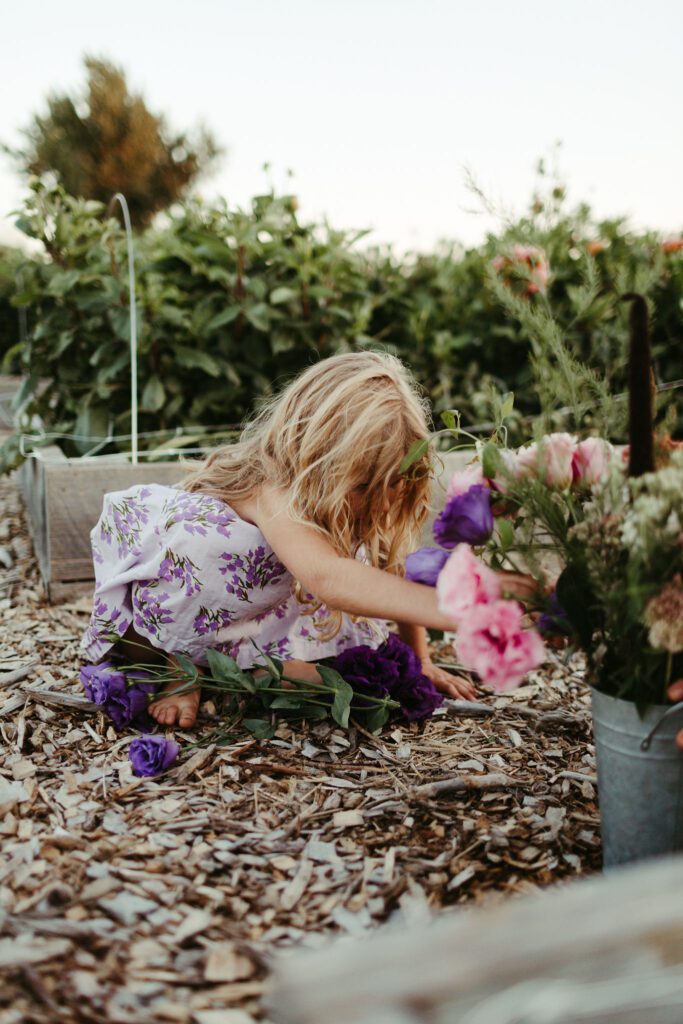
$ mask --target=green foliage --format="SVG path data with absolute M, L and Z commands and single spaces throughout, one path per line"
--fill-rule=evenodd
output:
M 567 213 L 556 195 L 544 205 L 536 196 L 531 212 L 476 249 L 464 252 L 453 247 L 399 261 L 388 251 L 357 252 L 354 243 L 362 236 L 299 221 L 293 196 L 257 195 L 247 211 L 191 202 L 160 226 L 137 235 L 136 252 L 139 352 L 140 431 L 174 431 L 180 426 L 198 440 L 204 427 L 237 426 L 260 401 L 312 361 L 342 351 L 377 346 L 393 351 L 408 363 L 450 432 L 483 420 L 518 440 L 529 433 L 522 419 L 544 412 L 539 427 L 604 427 L 615 440 L 622 440 L 625 405 L 613 397 L 625 389 L 629 313 L 619 298 L 627 290 L 646 294 L 653 313 L 652 344 L 656 377 L 663 381 L 683 378 L 680 317 L 683 288 L 683 251 L 665 251 L 654 235 L 630 235 L 620 221 L 594 223 L 586 206 Z M 103 204 L 71 197 L 36 180 L 17 224 L 30 236 L 43 242 L 44 256 L 24 258 L 7 273 L 22 284 L 11 304 L 28 312 L 29 335 L 20 355 L 24 374 L 23 421 L 39 416 L 46 430 L 85 436 L 126 435 L 130 429 L 129 314 L 125 241 L 118 222 L 106 219 Z M 526 266 L 511 269 L 510 254 L 517 243 L 543 248 L 550 266 L 549 289 L 529 295 Z M 68 455 L 89 450 L 92 441 L 64 442 Z M 508 260 L 502 273 L 491 264 L 500 255 Z
M 209 132 L 201 131 L 192 140 L 185 134 L 170 135 L 163 118 L 150 112 L 141 96 L 129 93 L 123 71 L 105 60 L 86 57 L 84 61 L 88 77 L 85 94 L 76 97 L 54 94 L 49 97 L 47 116 L 35 115 L 24 133 L 27 143 L 25 148 L 13 154 L 22 170 L 29 175 L 41 175 L 49 171 L 56 173 L 66 190 L 73 195 L 107 203 L 115 192 L 123 192 L 127 198 L 133 223 L 139 226 L 148 223 L 157 211 L 165 209 L 186 194 L 188 187 L 220 152 Z

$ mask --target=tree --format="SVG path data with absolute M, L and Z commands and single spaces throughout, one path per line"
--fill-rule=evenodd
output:
M 129 93 L 124 71 L 106 60 L 87 57 L 83 60 L 89 77 L 84 95 L 75 98 L 55 93 L 48 98 L 47 116 L 35 115 L 23 133 L 27 140 L 26 148 L 12 152 L 22 171 L 29 175 L 41 175 L 48 171 L 55 171 L 68 193 L 107 203 L 115 192 L 123 192 L 127 198 L 133 223 L 137 226 L 145 226 L 156 213 L 184 196 L 191 184 L 221 153 L 218 145 L 206 129 L 201 129 L 191 137 L 187 133 L 171 134 L 162 115 L 150 113 L 141 95 Z

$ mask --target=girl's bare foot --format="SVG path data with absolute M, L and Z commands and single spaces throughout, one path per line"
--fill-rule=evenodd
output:
M 200 692 L 199 688 L 188 690 L 174 697 L 173 690 L 184 684 L 180 682 L 173 686 L 169 686 L 162 696 L 149 705 L 149 713 L 162 725 L 173 725 L 177 723 L 181 728 L 188 728 L 195 724 L 200 700 Z

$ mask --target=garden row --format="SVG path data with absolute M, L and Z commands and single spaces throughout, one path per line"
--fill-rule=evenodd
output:
M 680 320 L 683 291 L 683 254 L 678 241 L 663 244 L 655 234 L 630 234 L 621 221 L 595 222 L 585 205 L 569 212 L 557 186 L 544 199 L 536 196 L 528 214 L 477 248 L 444 247 L 435 253 L 398 259 L 390 250 L 358 250 L 361 235 L 299 221 L 295 198 L 271 194 L 255 197 L 248 212 L 191 202 L 136 238 L 141 431 L 238 424 L 260 398 L 313 359 L 354 348 L 381 345 L 405 359 L 429 393 L 435 412 L 457 407 L 469 423 L 490 419 L 498 396 L 514 391 L 516 411 L 529 415 L 576 401 L 576 380 L 562 369 L 568 359 L 587 367 L 584 384 L 590 385 L 593 369 L 612 394 L 624 390 L 627 341 L 626 310 L 619 296 L 633 289 L 646 295 L 653 311 L 653 357 L 660 381 L 683 378 Z M 20 257 L 13 253 L 0 257 L 0 339 L 6 368 L 25 374 L 24 421 L 37 414 L 47 429 L 86 438 L 130 432 L 129 316 L 125 238 L 117 221 L 106 219 L 101 203 L 79 200 L 35 182 L 17 225 L 29 236 L 42 241 L 46 256 Z M 64 443 L 68 454 L 79 454 L 93 445 L 87 440 Z M 18 310 L 25 310 L 26 340 L 18 340 Z M 599 391 L 588 387 L 586 407 L 599 404 Z

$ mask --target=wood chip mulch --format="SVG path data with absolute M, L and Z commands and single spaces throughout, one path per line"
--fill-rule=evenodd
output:
M 136 779 L 126 758 L 130 735 L 117 734 L 84 697 L 78 680 L 79 642 L 89 613 L 89 600 L 51 607 L 45 602 L 16 484 L 0 480 L 0 965 L 0 1019 L 6 1024 L 52 1024 L 56 1021 L 215 1024 L 241 1024 L 258 1019 L 272 961 L 293 947 L 317 947 L 336 933 L 360 939 L 392 917 L 411 923 L 439 909 L 510 897 L 600 868 L 600 849 L 588 694 L 579 663 L 557 654 L 519 690 L 503 697 L 484 693 L 476 706 L 450 701 L 425 725 L 388 725 L 377 738 L 354 726 L 347 734 L 330 722 L 296 729 L 281 724 L 273 740 L 260 742 L 245 732 L 230 746 L 199 749 L 157 780 Z M 174 732 L 179 741 L 193 742 L 217 723 L 216 707 L 206 701 L 196 733 Z M 436 648 L 443 661 L 454 658 L 449 643 Z

